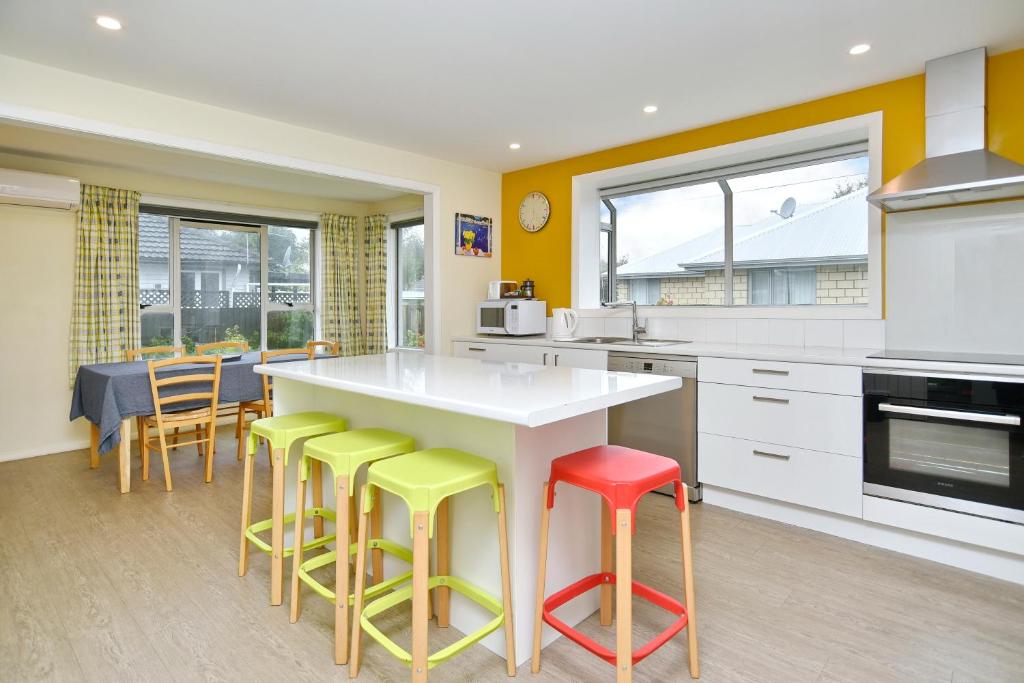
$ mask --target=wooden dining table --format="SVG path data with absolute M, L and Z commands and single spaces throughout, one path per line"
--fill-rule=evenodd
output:
M 131 487 L 130 466 L 131 423 L 136 417 L 154 415 L 154 410 L 147 361 L 134 361 L 83 365 L 78 370 L 71 400 L 70 420 L 86 417 L 90 424 L 90 468 L 99 467 L 100 454 L 118 449 L 118 485 L 121 493 L 128 493 Z M 222 362 L 218 403 L 223 404 L 262 399 L 263 395 L 262 376 L 255 373 L 252 368 L 261 362 L 261 353 L 257 351 L 242 354 L 239 359 Z M 189 374 L 196 371 L 197 365 L 183 365 L 161 375 Z M 269 362 L 286 362 L 299 359 L 299 355 L 274 358 Z

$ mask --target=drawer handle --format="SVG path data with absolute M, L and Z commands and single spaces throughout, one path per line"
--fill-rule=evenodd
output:
M 755 401 L 768 403 L 781 404 L 789 404 L 791 400 L 780 398 L 755 395 L 751 397 Z
M 775 453 L 763 451 L 757 449 L 753 449 L 751 454 L 758 456 L 772 458 L 774 459 L 787 460 L 791 459 L 789 455 Z
M 468 352 L 469 351 L 480 352 L 485 352 L 487 348 L 479 347 L 467 347 Z
M 761 368 L 755 368 L 751 370 L 755 374 L 769 375 L 780 376 L 789 376 L 790 372 L 786 370 L 765 369 Z

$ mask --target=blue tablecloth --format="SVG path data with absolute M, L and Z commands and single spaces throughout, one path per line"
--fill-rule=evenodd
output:
M 134 416 L 155 414 L 146 361 L 128 362 L 84 365 L 79 368 L 73 391 L 70 413 L 71 421 L 83 416 L 98 427 L 100 435 L 99 452 L 106 452 L 116 447 L 120 440 L 119 426 L 122 420 Z M 219 395 L 220 404 L 262 399 L 262 376 L 253 371 L 253 367 L 261 362 L 260 352 L 248 352 L 236 361 L 222 362 Z M 201 365 L 183 365 L 160 375 L 193 374 Z M 286 362 L 303 359 L 297 356 L 283 356 L 270 362 Z M 174 409 L 183 409 L 191 406 L 181 405 Z

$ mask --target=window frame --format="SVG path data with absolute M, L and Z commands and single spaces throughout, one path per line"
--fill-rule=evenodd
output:
M 868 156 L 867 140 L 863 140 L 799 153 L 766 158 L 762 160 L 648 181 L 599 189 L 599 196 L 602 203 L 610 211 L 609 253 L 613 252 L 616 243 L 617 223 L 613 200 L 617 198 L 630 197 L 667 190 L 717 183 L 723 198 L 723 303 L 715 306 L 722 307 L 736 307 L 733 294 L 736 265 L 734 261 L 734 190 L 729 181 L 777 171 L 804 168 L 815 165 Z M 609 261 L 609 283 L 616 281 L 617 263 Z M 692 307 L 703 308 L 708 306 L 688 305 Z M 768 304 L 778 306 L 795 304 Z M 814 303 L 805 305 L 827 305 Z M 609 295 L 616 291 L 609 289 Z M 602 224 L 599 229 L 606 231 Z
M 171 313 L 173 321 L 173 344 L 181 347 L 182 331 L 181 303 L 182 299 L 180 236 L 182 226 L 196 229 L 227 230 L 260 235 L 260 350 L 266 350 L 268 342 L 267 329 L 268 313 L 282 311 L 308 311 L 313 314 L 314 322 L 313 336 L 316 337 L 319 327 L 318 291 L 319 225 L 297 225 L 295 221 L 282 220 L 279 224 L 273 217 L 262 217 L 259 224 L 248 223 L 254 217 L 247 215 L 219 214 L 215 216 L 218 220 L 210 218 L 190 218 L 188 214 L 213 214 L 208 212 L 174 208 L 170 209 L 143 204 L 139 210 L 139 214 L 164 215 L 168 217 L 168 263 L 171 294 L 169 304 L 140 306 L 140 325 L 142 315 L 149 313 Z M 271 226 L 304 229 L 309 230 L 310 276 L 310 300 L 308 304 L 289 304 L 269 301 L 269 230 Z M 176 211 L 186 215 L 174 215 Z M 238 222 L 229 222 L 232 217 Z
M 424 229 L 424 267 L 426 267 L 426 222 L 422 212 L 410 212 L 388 217 L 388 264 L 390 273 L 387 284 L 390 302 L 387 307 L 388 331 L 389 348 L 414 351 L 424 350 L 422 348 L 405 346 L 401 342 L 400 336 L 401 280 L 401 230 L 422 225 Z M 424 292 L 424 317 L 426 314 L 426 292 Z
M 602 189 L 636 187 L 644 183 L 664 184 L 666 177 L 708 181 L 724 168 L 739 169 L 746 165 L 848 144 L 867 141 L 869 191 L 880 186 L 882 167 L 882 112 L 866 114 L 640 163 L 574 176 L 572 180 L 572 305 L 585 317 L 606 317 L 614 314 L 600 305 L 600 210 Z M 786 306 L 647 306 L 644 314 L 662 317 L 696 318 L 863 319 L 881 319 L 883 310 L 882 214 L 878 208 L 868 205 L 868 257 L 869 303 Z M 732 239 L 729 234 L 725 244 L 727 263 L 731 263 Z

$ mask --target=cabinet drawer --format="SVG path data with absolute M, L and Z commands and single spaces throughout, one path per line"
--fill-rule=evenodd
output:
M 516 345 L 499 343 L 477 342 L 460 342 L 454 342 L 454 356 L 464 358 L 472 358 L 497 362 L 519 362 L 541 364 L 545 362 L 547 348 L 528 345 Z
M 701 433 L 698 437 L 699 479 L 702 483 L 858 518 L 862 517 L 862 471 L 860 458 Z
M 860 367 L 852 366 L 830 365 L 701 357 L 699 361 L 698 374 L 700 381 L 706 382 L 856 396 L 862 395 L 862 372 Z
M 860 457 L 862 453 L 861 399 L 857 397 L 717 384 L 700 381 L 698 391 L 698 430 L 702 432 L 806 449 Z

